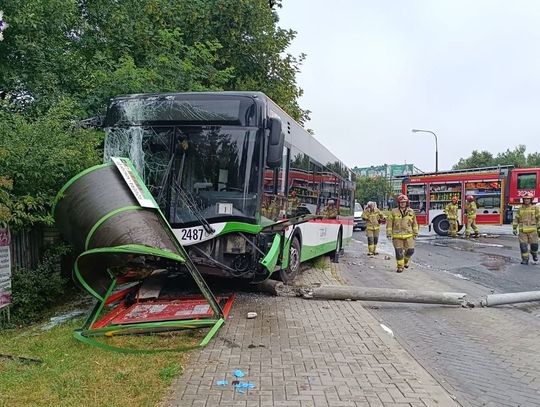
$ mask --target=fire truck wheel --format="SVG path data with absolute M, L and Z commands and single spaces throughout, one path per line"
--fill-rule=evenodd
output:
M 434 219 L 432 223 L 433 223 L 433 227 L 436 233 L 441 236 L 447 236 L 448 234 L 450 225 L 449 222 L 445 216 L 439 216 Z

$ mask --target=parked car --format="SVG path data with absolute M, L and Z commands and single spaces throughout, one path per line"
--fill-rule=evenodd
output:
M 363 208 L 361 204 L 357 202 L 355 202 L 354 213 L 354 219 L 353 230 L 355 229 L 359 229 L 363 231 L 366 229 L 366 222 L 362 217 L 363 212 Z

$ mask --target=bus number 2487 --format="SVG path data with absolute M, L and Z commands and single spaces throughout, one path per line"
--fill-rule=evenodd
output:
M 193 229 L 183 229 L 181 233 L 181 240 L 194 241 L 202 240 L 205 234 L 203 228 L 197 228 Z

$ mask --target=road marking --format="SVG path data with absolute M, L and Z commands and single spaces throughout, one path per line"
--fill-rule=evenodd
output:
M 392 337 L 394 337 L 393 331 L 388 327 L 385 325 L 381 323 L 380 325 L 384 331 L 390 335 Z

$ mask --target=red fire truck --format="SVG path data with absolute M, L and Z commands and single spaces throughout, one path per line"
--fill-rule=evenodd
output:
M 457 196 L 459 201 L 459 229 L 467 222 L 463 210 L 466 196 L 471 195 L 475 197 L 478 209 L 476 220 L 476 224 L 485 224 L 498 225 L 511 223 L 513 218 L 513 212 L 520 203 L 521 196 L 527 192 L 533 193 L 535 197 L 533 202 L 538 203 L 540 195 L 540 168 L 515 168 L 511 166 L 500 166 L 419 174 L 403 178 L 402 191 L 409 196 L 411 208 L 415 210 L 419 224 L 432 226 L 437 234 L 444 236 L 448 234 L 449 223 L 444 214 L 444 208 L 451 200 L 453 196 Z

